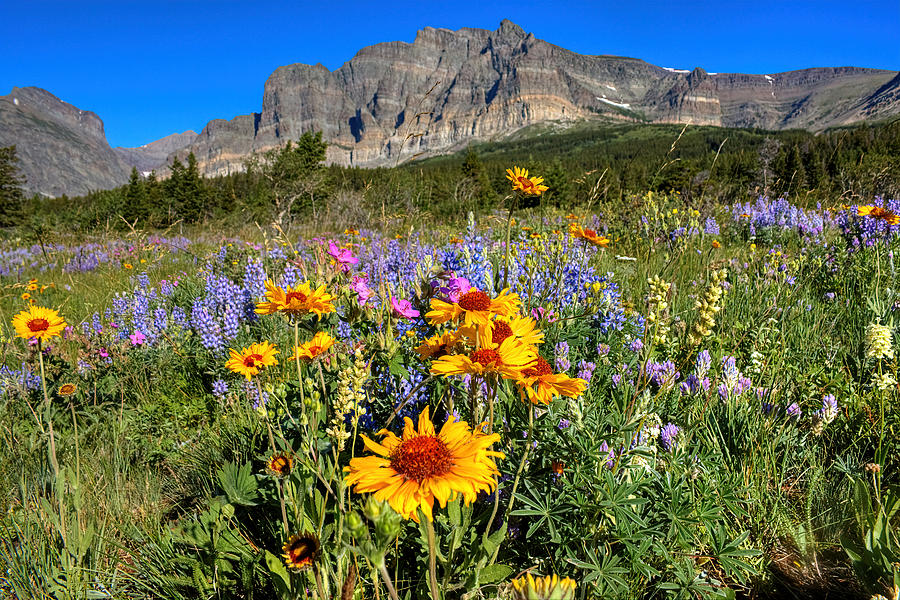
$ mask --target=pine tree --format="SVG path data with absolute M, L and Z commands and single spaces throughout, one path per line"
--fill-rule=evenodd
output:
M 146 192 L 143 181 L 136 167 L 133 167 L 128 184 L 125 190 L 125 204 L 122 211 L 122 216 L 130 223 L 137 221 L 146 220 L 148 211 L 146 199 Z
M 0 227 L 7 227 L 19 224 L 23 217 L 24 194 L 22 188 L 26 181 L 24 175 L 20 174 L 17 163 L 16 146 L 0 147 Z

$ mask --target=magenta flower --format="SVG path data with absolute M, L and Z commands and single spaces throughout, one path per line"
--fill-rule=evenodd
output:
M 358 295 L 358 301 L 360 306 L 364 306 L 370 298 L 374 297 L 375 293 L 367 284 L 369 279 L 364 275 L 356 275 L 351 279 L 350 289 Z
M 339 248 L 333 241 L 329 241 L 328 254 L 333 257 L 340 266 L 343 271 L 349 270 L 349 265 L 358 263 L 360 260 L 352 255 L 352 250 L 347 248 Z
M 463 277 L 453 277 L 448 282 L 447 288 L 448 290 L 447 294 L 449 302 L 454 303 L 458 302 L 460 296 L 468 292 L 472 287 L 468 279 Z
M 407 300 L 398 299 L 391 295 L 390 299 L 393 313 L 395 316 L 410 319 L 417 317 L 420 315 L 419 311 L 413 309 L 411 303 Z
M 140 331 L 136 330 L 133 334 L 129 336 L 132 346 L 140 346 L 144 344 L 147 340 L 146 336 Z

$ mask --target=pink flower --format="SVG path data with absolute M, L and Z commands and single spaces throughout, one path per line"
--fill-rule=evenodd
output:
M 140 346 L 144 344 L 147 340 L 146 336 L 137 329 L 133 334 L 129 336 L 130 341 L 131 339 L 132 346 Z
M 343 271 L 349 270 L 349 265 L 358 263 L 360 260 L 352 255 L 352 250 L 347 248 L 339 248 L 333 241 L 329 241 L 328 254 L 334 258 L 341 267 Z
M 448 290 L 447 294 L 449 302 L 454 303 L 458 302 L 460 296 L 468 292 L 472 287 L 468 279 L 463 277 L 453 277 L 448 282 Z
M 360 306 L 364 306 L 370 298 L 374 296 L 375 292 L 367 286 L 368 278 L 364 275 L 356 275 L 351 279 L 350 289 L 358 294 L 358 299 Z
M 420 312 L 412 308 L 411 303 L 407 300 L 398 299 L 391 295 L 390 300 L 394 316 L 410 319 L 420 316 Z

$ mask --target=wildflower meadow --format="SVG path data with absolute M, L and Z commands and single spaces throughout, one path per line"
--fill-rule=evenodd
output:
M 491 210 L 469 212 L 464 225 L 420 221 L 402 229 L 351 221 L 334 228 L 260 226 L 227 233 L 209 225 L 192 229 L 4 238 L 0 250 L 3 361 L 0 367 L 0 598 L 111 599 L 391 599 L 898 598 L 900 581 L 900 413 L 895 312 L 900 308 L 900 201 L 876 196 L 821 205 L 788 196 L 722 204 L 653 191 L 591 206 L 543 207 L 549 187 L 539 174 L 515 166 L 507 172 L 505 200 Z

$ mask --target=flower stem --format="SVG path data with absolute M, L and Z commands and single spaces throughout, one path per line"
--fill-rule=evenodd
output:
M 429 584 L 432 597 L 433 600 L 440 600 L 439 590 L 437 585 L 436 566 L 436 548 L 434 527 L 432 520 L 426 517 L 426 524 L 429 549 Z
M 48 426 L 49 440 L 50 459 L 54 474 L 58 479 L 59 473 L 59 466 L 56 449 L 55 440 L 55 435 L 52 421 L 49 398 L 46 385 L 46 380 L 43 356 L 43 350 L 40 338 L 38 340 L 38 352 L 41 378 L 42 388 L 44 399 L 44 411 Z
M 399 600 L 396 590 L 392 582 L 389 574 L 382 559 L 382 563 L 378 567 L 378 571 L 385 585 L 392 600 Z
M 533 443 L 534 417 L 534 404 L 529 402 L 529 425 L 527 443 L 523 456 L 516 473 L 510 495 L 510 500 L 504 515 L 504 522 L 508 522 L 513 506 L 517 489 L 519 483 Z M 491 563 L 495 563 L 499 552 L 500 545 L 498 544 L 492 556 Z

